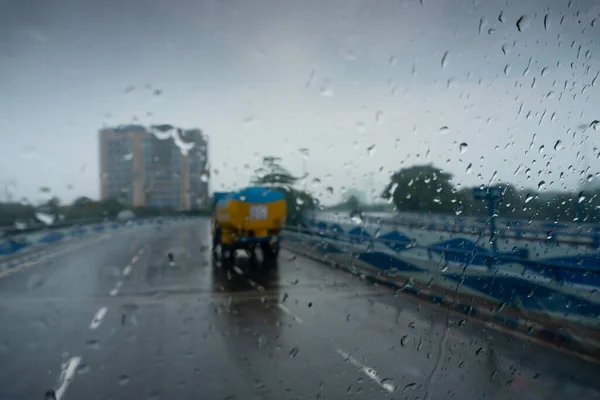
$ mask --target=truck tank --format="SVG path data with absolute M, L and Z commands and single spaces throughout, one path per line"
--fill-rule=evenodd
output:
M 221 245 L 222 256 L 232 257 L 236 249 L 246 249 L 253 255 L 256 247 L 260 247 L 266 258 L 277 257 L 279 250 L 280 234 L 286 220 L 287 210 L 284 194 L 280 189 L 258 186 L 253 186 L 235 192 L 215 194 L 214 216 L 216 241 Z

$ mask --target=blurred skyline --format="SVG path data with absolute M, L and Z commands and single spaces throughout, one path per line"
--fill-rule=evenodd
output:
M 212 190 L 222 190 L 246 185 L 264 155 L 278 155 L 292 172 L 300 176 L 306 163 L 308 185 L 326 205 L 338 201 L 346 188 L 366 189 L 366 179 L 379 195 L 394 171 L 413 164 L 433 163 L 453 174 L 455 185 L 476 185 L 504 181 L 536 189 L 543 179 L 546 190 L 576 189 L 600 167 L 595 129 L 581 129 L 599 118 L 594 107 L 599 102 L 599 70 L 600 5 L 598 1 L 515 1 L 502 4 L 495 2 L 424 0 L 367 2 L 354 0 L 292 2 L 284 1 L 134 1 L 94 0 L 18 1 L 0 0 L 0 179 L 0 192 L 10 181 L 14 199 L 24 197 L 33 202 L 48 195 L 38 189 L 48 187 L 65 202 L 79 196 L 99 197 L 98 129 L 131 123 L 146 125 L 167 123 L 186 128 L 201 128 L 209 137 Z M 301 148 L 310 149 L 304 161 Z

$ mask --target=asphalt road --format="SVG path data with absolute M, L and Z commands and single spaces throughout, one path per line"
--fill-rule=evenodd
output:
M 600 366 L 546 346 L 519 338 L 409 297 L 395 296 L 392 290 L 374 285 L 343 272 L 283 251 L 277 265 L 251 264 L 247 258 L 239 258 L 234 269 L 226 270 L 212 260 L 209 248 L 210 237 L 208 221 L 195 221 L 119 232 L 110 237 L 99 237 L 72 245 L 0 278 L 0 399 L 354 399 L 555 399 L 572 398 L 600 399 Z

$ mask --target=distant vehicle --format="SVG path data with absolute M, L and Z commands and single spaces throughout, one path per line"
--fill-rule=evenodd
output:
M 222 260 L 232 260 L 237 249 L 247 250 L 254 258 L 256 248 L 260 248 L 265 259 L 274 259 L 278 257 L 280 246 L 280 235 L 287 216 L 287 207 L 283 192 L 272 188 L 257 186 L 252 186 L 233 193 L 218 192 L 214 194 L 213 199 L 212 225 L 213 231 L 213 252 L 220 252 Z

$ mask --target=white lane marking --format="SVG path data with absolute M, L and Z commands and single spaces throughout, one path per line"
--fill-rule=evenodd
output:
M 81 357 L 72 357 L 69 361 L 63 364 L 61 374 L 58 383 L 58 387 L 54 392 L 56 400 L 61 400 L 63 397 L 69 385 L 72 380 L 76 370 L 79 365 L 81 361 Z
M 383 381 L 378 374 L 374 369 L 362 364 L 348 353 L 347 353 L 340 349 L 336 349 L 336 352 L 346 360 L 359 369 L 373 381 L 377 383 L 381 387 L 389 393 L 393 393 L 396 389 L 396 388 L 392 383 Z
M 123 272 L 123 276 L 128 276 L 131 272 L 132 268 L 131 265 L 127 265 L 124 269 Z
M 285 313 L 294 319 L 297 323 L 302 324 L 302 320 L 298 317 L 292 314 L 290 310 L 284 305 L 282 303 L 278 303 L 278 308 L 282 310 Z
M 115 288 L 110 291 L 110 296 L 116 296 L 118 294 L 121 287 L 123 283 L 122 281 L 118 281 L 115 285 Z
M 135 255 L 132 259 L 131 264 L 135 264 L 139 259 L 139 255 Z
M 94 317 L 89 326 L 91 330 L 97 329 L 100 325 L 107 311 L 107 307 L 101 307 L 96 313 Z
M 234 266 L 233 268 L 235 272 L 239 274 L 239 275 L 243 275 L 243 271 L 237 266 Z

